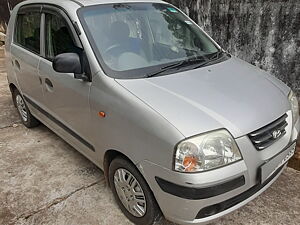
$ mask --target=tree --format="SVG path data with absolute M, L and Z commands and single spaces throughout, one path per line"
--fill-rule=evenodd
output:
M 0 31 L 5 32 L 6 25 L 8 22 L 10 13 L 9 9 L 9 5 L 12 8 L 20 2 L 24 0 L 1 0 L 0 3 Z

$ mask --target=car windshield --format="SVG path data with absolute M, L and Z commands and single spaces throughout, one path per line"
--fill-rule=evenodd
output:
M 172 68 L 172 64 L 193 59 L 202 59 L 203 62 L 211 55 L 221 51 L 201 29 L 185 15 L 169 4 L 153 3 L 128 3 L 126 4 L 106 4 L 86 7 L 79 9 L 78 15 L 95 53 L 105 73 L 112 77 L 125 79 L 147 77 L 147 74 L 154 73 L 168 67 Z

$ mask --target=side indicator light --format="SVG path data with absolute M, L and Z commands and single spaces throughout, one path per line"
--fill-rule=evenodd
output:
M 100 117 L 104 117 L 103 118 L 106 116 L 105 112 L 101 111 L 99 113 L 98 111 L 98 116 Z

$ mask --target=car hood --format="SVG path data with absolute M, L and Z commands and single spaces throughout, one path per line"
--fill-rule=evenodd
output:
M 223 62 L 202 68 L 181 72 L 174 74 L 144 79 L 130 79 L 124 80 L 120 79 L 116 81 L 160 114 L 173 125 L 186 137 L 221 128 L 227 128 L 235 138 L 245 135 L 273 121 L 283 115 L 290 107 L 287 98 L 289 88 L 280 81 L 257 68 L 245 62 L 234 57 Z

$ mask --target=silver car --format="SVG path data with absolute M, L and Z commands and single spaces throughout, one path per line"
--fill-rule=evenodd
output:
M 14 103 L 25 126 L 30 128 L 43 123 L 103 170 L 109 184 L 120 208 L 131 221 L 137 224 L 152 224 L 164 217 L 169 220 L 181 224 L 201 224 L 223 216 L 246 204 L 267 189 L 278 177 L 295 151 L 295 144 L 300 128 L 297 96 L 285 84 L 263 71 L 227 53 L 204 32 L 200 27 L 174 6 L 159 0 L 30 0 L 17 5 L 13 10 L 8 27 L 6 44 L 8 80 Z

